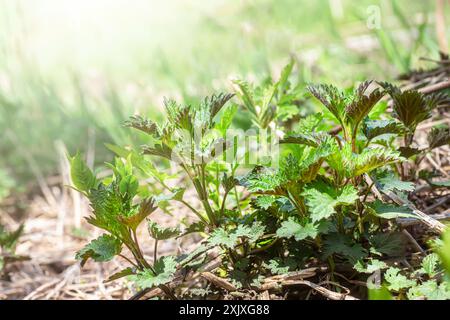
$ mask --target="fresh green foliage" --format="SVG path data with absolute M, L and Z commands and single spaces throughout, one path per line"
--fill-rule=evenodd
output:
M 445 97 L 441 95 L 424 95 L 417 91 L 403 91 L 390 84 L 364 81 L 354 89 L 342 90 L 332 85 L 292 85 L 289 79 L 295 64 L 291 61 L 282 71 L 278 81 L 269 79 L 256 86 L 241 80 L 234 81 L 236 95 L 223 93 L 210 96 L 197 103 L 182 105 L 173 100 L 165 100 L 166 122 L 158 123 L 140 116 L 133 116 L 125 124 L 145 135 L 147 142 L 139 151 L 118 146 L 107 146 L 118 156 L 113 164 L 107 164 L 113 175 L 99 180 L 78 155 L 71 157 L 73 186 L 89 199 L 93 212 L 87 221 L 107 232 L 79 251 L 76 257 L 84 264 L 90 258 L 96 261 L 110 261 L 115 255 L 126 259 L 132 266 L 111 276 L 110 280 L 128 277 L 139 289 L 161 288 L 167 297 L 174 299 L 181 292 L 170 285 L 177 274 L 201 268 L 213 254 L 221 259 L 217 274 L 239 289 L 259 288 L 263 277 L 304 268 L 308 265 L 326 267 L 332 277 L 341 276 L 337 269 L 352 270 L 361 281 L 374 272 L 384 272 L 384 289 L 368 294 L 392 298 L 443 298 L 446 294 L 445 282 L 433 282 L 442 271 L 438 256 L 445 261 L 445 254 L 442 250 L 423 258 L 419 269 L 409 275 L 392 262 L 405 259 L 407 252 L 405 234 L 397 222 L 403 219 L 416 219 L 417 215 L 407 206 L 400 206 L 373 192 L 395 193 L 406 199 L 416 188 L 405 169 L 412 157 L 423 157 L 426 152 L 447 143 L 448 129 L 433 128 L 429 136 L 429 147 L 407 155 L 418 124 L 430 117 L 433 110 Z M 230 142 L 227 132 L 238 112 L 238 105 L 251 118 L 253 127 L 260 130 L 272 129 L 279 139 L 280 153 L 279 165 L 257 163 L 252 169 L 241 163 L 236 150 L 240 146 L 233 136 Z M 158 243 L 197 232 L 204 239 L 196 249 L 186 255 L 158 257 Z M 151 219 L 151 214 L 158 209 L 172 215 L 174 203 L 183 204 L 197 219 L 184 227 L 168 228 Z M 152 263 L 148 261 L 139 243 L 137 229 L 146 219 L 149 236 L 154 240 Z M 302 110 L 302 106 L 319 102 L 321 113 Z M 389 95 L 392 100 L 393 114 L 385 112 L 386 102 L 381 100 Z M 225 161 L 224 154 L 230 151 L 233 160 Z M 187 190 L 195 190 L 194 197 Z
M 16 247 L 21 236 L 23 232 L 24 227 L 25 226 L 21 225 L 14 231 L 9 232 L 1 223 L 0 226 L 0 276 L 4 272 L 7 265 L 14 262 L 26 260 L 30 259 L 26 256 L 21 256 L 16 254 Z
M 98 238 L 94 240 L 77 253 L 76 259 L 81 260 L 82 267 L 90 257 L 95 261 L 100 262 L 110 261 L 116 255 L 120 254 L 122 245 L 120 241 L 113 236 L 103 235 Z

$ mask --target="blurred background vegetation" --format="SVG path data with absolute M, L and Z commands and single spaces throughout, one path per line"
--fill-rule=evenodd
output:
M 109 142 L 122 145 L 139 143 L 130 130 L 122 128 L 121 123 L 132 114 L 141 113 L 153 118 L 160 118 L 162 101 L 165 96 L 188 102 L 221 90 L 230 90 L 230 79 L 237 77 L 255 81 L 271 74 L 276 75 L 292 55 L 298 63 L 296 75 L 304 82 L 332 82 L 344 87 L 366 78 L 389 80 L 410 69 L 427 66 L 419 57 L 438 58 L 439 47 L 434 24 L 435 1 L 427 0 L 376 1 L 372 0 L 241 0 L 164 0 L 0 0 L 0 153 L 0 199 L 12 193 L 23 191 L 38 181 L 59 173 L 61 157 L 66 151 L 73 153 L 78 150 L 87 154 L 91 164 L 102 162 L 112 157 L 104 144 Z M 370 28 L 370 19 L 379 14 L 380 28 Z M 447 4 L 445 15 L 450 16 L 450 8 Z

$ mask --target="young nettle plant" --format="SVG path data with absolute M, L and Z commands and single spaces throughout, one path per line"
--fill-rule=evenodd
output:
M 403 137 L 407 125 L 395 120 L 370 120 L 368 115 L 386 93 L 382 88 L 378 87 L 368 92 L 373 82 L 365 80 L 354 92 L 344 92 L 331 85 L 308 86 L 309 92 L 325 106 L 329 118 L 333 119 L 341 128 L 341 134 L 332 135 L 321 128 L 324 116 L 320 114 L 315 114 L 301 120 L 294 132 L 287 133 L 281 141 L 282 144 L 299 145 L 282 161 L 279 169 L 259 167 L 242 179 L 242 184 L 255 194 L 259 194 L 254 203 L 264 221 L 271 221 L 274 242 L 281 238 L 289 239 L 278 244 L 287 248 L 292 240 L 309 245 L 313 252 L 321 252 L 321 259 L 327 259 L 332 270 L 337 260 L 351 263 L 357 271 L 364 273 L 388 267 L 385 263 L 378 259 L 388 256 L 401 256 L 404 252 L 405 239 L 396 227 L 388 227 L 387 221 L 403 217 L 414 217 L 410 209 L 373 199 L 371 195 L 373 185 L 366 182 L 365 175 L 376 174 L 378 184 L 386 190 L 405 192 L 413 190 L 414 186 L 410 183 L 401 181 L 391 169 L 405 161 L 393 140 L 389 143 L 380 144 L 377 138 L 382 135 L 387 135 Z M 394 110 L 401 109 L 394 100 Z M 421 97 L 425 101 L 438 99 Z M 267 215 L 271 215 L 272 219 L 267 219 Z
M 135 276 L 137 286 L 145 285 L 158 286 L 170 297 L 174 297 L 173 293 L 165 284 L 170 281 L 176 270 L 176 265 L 173 257 L 165 257 L 158 259 L 156 252 L 152 263 L 148 262 L 140 247 L 137 233 L 137 229 L 157 208 L 152 197 L 144 197 L 141 201 L 135 202 L 136 198 L 140 192 L 138 180 L 134 174 L 130 156 L 127 160 L 117 158 L 114 164 L 107 165 L 113 170 L 113 176 L 99 181 L 78 154 L 70 159 L 71 165 L 71 177 L 74 188 L 85 195 L 89 199 L 92 210 L 92 215 L 86 219 L 91 224 L 107 232 L 93 241 L 76 253 L 76 259 L 80 260 L 82 266 L 90 259 L 99 262 L 109 261 L 118 255 L 130 263 L 130 267 L 110 276 L 109 281 L 115 280 L 127 276 Z M 157 240 L 164 240 L 177 235 L 175 230 L 162 228 L 149 220 L 148 222 L 150 235 Z M 127 248 L 132 257 L 128 257 L 122 253 L 123 247 Z M 147 282 L 143 283 L 139 280 L 143 273 Z
M 269 128 L 276 130 L 280 125 L 285 130 L 289 128 L 300 119 L 300 115 L 304 108 L 303 86 L 298 82 L 295 86 L 289 79 L 292 73 L 294 66 L 294 60 L 292 59 L 283 69 L 277 81 L 275 81 L 270 77 L 264 80 L 260 85 L 255 87 L 246 81 L 241 79 L 232 81 L 235 94 L 239 98 L 240 104 L 247 112 L 250 115 L 253 125 L 260 129 L 265 129 Z
M 165 104 L 168 121 L 161 126 L 149 120 L 135 116 L 126 125 L 142 131 L 154 138 L 153 146 L 143 146 L 143 154 L 158 157 L 170 162 L 176 166 L 181 168 L 192 184 L 203 207 L 202 211 L 197 210 L 190 204 L 183 200 L 184 188 L 175 189 L 168 186 L 158 175 L 152 174 L 159 182 L 163 188 L 172 194 L 172 199 L 182 202 L 199 218 L 203 226 L 213 228 L 219 226 L 227 213 L 226 208 L 227 196 L 233 191 L 237 197 L 234 175 L 238 165 L 231 162 L 228 169 L 216 161 L 231 146 L 231 142 L 225 140 L 225 134 L 231 123 L 236 107 L 232 105 L 223 111 L 219 119 L 218 114 L 227 102 L 232 98 L 232 94 L 219 94 L 204 99 L 202 103 L 196 106 L 181 105 L 172 100 L 167 100 Z
M 16 247 L 20 237 L 22 236 L 24 226 L 21 225 L 14 231 L 9 232 L 1 223 L 0 225 L 0 276 L 3 276 L 4 271 L 5 271 L 8 264 L 20 261 L 28 260 L 29 258 L 26 256 L 16 255 Z
M 449 102 L 449 96 L 442 92 L 438 93 L 424 94 L 416 90 L 407 90 L 403 91 L 394 85 L 386 83 L 381 83 L 392 100 L 393 117 L 401 123 L 403 127 L 396 130 L 387 130 L 389 134 L 393 131 L 402 137 L 403 145 L 398 149 L 404 157 L 411 160 L 399 165 L 399 174 L 402 180 L 413 180 L 417 179 L 419 174 L 418 169 L 419 165 L 430 151 L 439 147 L 450 144 L 450 130 L 448 126 L 440 126 L 431 128 L 427 136 L 428 145 L 424 146 L 417 145 L 414 138 L 419 124 L 432 117 L 432 111 Z M 421 177 L 428 177 L 430 173 L 423 172 Z
M 431 248 L 434 252 L 428 254 L 421 260 L 419 265 L 414 271 L 408 270 L 403 270 L 397 267 L 391 267 L 383 272 L 383 282 L 378 286 L 369 282 L 369 298 L 373 299 L 390 300 L 396 299 L 397 300 L 407 299 L 412 300 L 446 300 L 450 299 L 450 231 L 448 230 L 443 234 L 443 238 L 434 240 L 431 244 Z
M 237 190 L 235 174 L 238 164 L 232 162 L 228 164 L 216 161 L 223 151 L 231 146 L 223 138 L 236 110 L 235 105 L 225 109 L 218 118 L 218 113 L 232 96 L 228 94 L 219 94 L 205 99 L 202 103 L 196 106 L 182 106 L 173 101 L 166 101 L 167 123 L 160 125 L 138 116 L 133 117 L 125 124 L 148 134 L 153 144 L 142 147 L 142 154 L 115 146 L 108 146 L 122 157 L 117 159 L 114 165 L 108 165 L 113 171 L 113 177 L 99 181 L 78 155 L 71 159 L 72 178 L 75 188 L 86 195 L 90 202 L 93 210 L 93 216 L 87 219 L 89 223 L 108 232 L 77 253 L 77 257 L 84 264 L 90 257 L 96 261 L 108 261 L 117 255 L 127 260 L 133 266 L 110 277 L 110 281 L 127 275 L 141 288 L 159 286 L 173 298 L 171 291 L 164 285 L 172 279 L 177 268 L 189 263 L 191 258 L 157 257 L 158 242 L 181 235 L 180 230 L 160 227 L 154 222 L 148 221 L 149 235 L 155 239 L 153 263 L 149 263 L 141 250 L 136 231 L 139 225 L 159 206 L 164 207 L 166 202 L 173 201 L 181 202 L 197 216 L 198 221 L 188 226 L 184 233 L 199 232 L 208 232 L 212 234 L 206 245 L 197 251 L 200 253 L 217 246 L 228 252 L 232 259 L 237 259 L 239 252 L 231 252 L 236 244 L 246 253 L 261 234 L 261 226 L 243 226 L 240 214 L 241 210 L 240 194 Z M 171 176 L 160 172 L 152 162 L 144 156 L 149 155 L 155 157 L 159 160 L 169 162 L 182 170 L 180 175 L 186 177 L 195 190 L 202 209 L 195 208 L 195 204 L 184 201 L 184 193 L 189 184 L 184 187 L 171 187 L 167 181 Z M 138 168 L 141 176 L 152 177 L 159 185 L 164 192 L 150 198 L 147 185 L 140 185 L 134 170 Z M 226 208 L 230 194 L 234 194 L 234 209 Z M 132 253 L 134 261 L 121 253 L 123 245 Z
M 180 297 L 169 284 L 180 269 L 195 270 L 206 261 L 208 251 L 217 248 L 222 261 L 217 273 L 231 281 L 234 287 L 257 289 L 265 276 L 281 274 L 313 264 L 327 266 L 333 276 L 336 269 L 353 269 L 364 279 L 375 271 L 390 268 L 388 260 L 404 258 L 406 240 L 395 220 L 401 218 L 418 218 L 409 207 L 392 204 L 372 192 L 378 188 L 384 192 L 402 193 L 404 200 L 415 185 L 407 179 L 404 168 L 409 155 L 404 152 L 410 147 L 418 124 L 429 117 L 431 110 L 444 101 L 445 96 L 427 96 L 420 93 L 405 93 L 389 84 L 365 81 L 354 90 L 343 91 L 331 85 L 312 85 L 307 87 L 309 102 L 320 102 L 324 112 L 300 116 L 305 96 L 300 85 L 292 87 L 288 79 L 293 67 L 292 61 L 283 71 L 279 81 L 267 81 L 255 88 L 242 81 L 235 82 L 238 102 L 251 117 L 253 126 L 262 130 L 269 128 L 281 135 L 282 157 L 278 166 L 257 165 L 248 173 L 238 176 L 238 169 L 242 169 L 238 157 L 238 142 L 226 134 L 238 109 L 237 104 L 227 104 L 234 95 L 220 94 L 207 97 L 197 105 L 181 105 L 171 100 L 165 102 L 167 122 L 159 124 L 139 116 L 133 117 L 125 124 L 146 134 L 149 142 L 140 152 L 116 146 L 109 146 L 119 157 L 111 167 L 113 176 L 99 181 L 78 155 L 71 159 L 73 183 L 76 189 L 85 194 L 91 203 L 93 214 L 87 221 L 107 232 L 76 254 L 83 264 L 89 259 L 105 262 L 118 255 L 130 262 L 130 267 L 110 277 L 110 281 L 127 275 L 140 288 L 160 287 L 169 298 Z M 171 257 L 158 257 L 158 242 L 198 231 L 205 239 L 201 246 L 187 256 Z M 181 203 L 196 216 L 197 220 L 182 230 L 160 227 L 150 216 L 158 207 L 169 213 L 173 202 Z M 146 220 L 149 232 L 154 241 L 153 259 L 150 263 L 140 247 L 136 230 Z M 431 130 L 427 152 L 448 142 L 448 128 Z M 385 113 L 387 93 L 392 97 L 392 116 Z M 195 197 L 185 195 L 188 188 L 195 190 Z M 412 114 L 408 108 L 424 111 Z M 178 179 L 174 187 L 170 180 Z

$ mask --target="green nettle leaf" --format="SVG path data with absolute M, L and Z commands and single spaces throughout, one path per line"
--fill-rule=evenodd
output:
M 307 90 L 323 104 L 334 116 L 340 123 L 343 123 L 344 113 L 345 108 L 346 104 L 346 100 L 345 94 L 340 91 L 339 89 L 332 85 L 321 84 L 319 85 L 311 85 L 307 86 Z
M 173 256 L 168 256 L 160 258 L 156 261 L 153 267 L 155 272 L 149 269 L 145 269 L 134 275 L 129 276 L 129 280 L 135 283 L 138 288 L 143 289 L 150 288 L 161 285 L 166 284 L 173 280 L 174 275 L 177 269 L 177 262 Z
M 398 119 L 413 133 L 419 123 L 431 117 L 431 111 L 445 99 L 445 95 L 441 94 L 437 94 L 425 95 L 416 90 L 410 90 L 402 91 L 398 88 L 388 83 L 380 83 L 390 95 L 393 101 L 394 116 Z
M 306 134 L 306 135 L 310 134 L 316 130 L 318 126 L 322 123 L 323 119 L 323 115 L 321 112 L 309 115 L 304 118 L 303 118 L 298 121 L 297 129 L 294 131 L 299 134 Z
M 6 252 L 11 253 L 15 252 L 15 248 L 19 239 L 22 234 L 24 229 L 24 225 L 23 224 L 18 227 L 15 231 L 9 232 L 0 224 L 0 248 Z
M 118 217 L 119 221 L 131 228 L 132 230 L 136 230 L 137 228 L 145 218 L 146 218 L 158 208 L 154 206 L 154 202 L 153 198 L 151 198 L 142 201 L 139 208 L 138 212 L 130 216 L 126 217 L 122 216 Z
M 121 251 L 122 246 L 122 242 L 113 236 L 105 234 L 94 240 L 93 240 L 76 254 L 76 259 L 81 261 L 81 266 L 84 266 L 88 259 L 90 258 L 97 262 L 103 262 L 110 261 L 114 256 L 118 255 Z
M 323 258 L 325 259 L 329 257 L 334 254 L 342 255 L 347 260 L 354 265 L 358 261 L 363 259 L 367 257 L 367 253 L 360 243 L 354 243 L 354 240 L 343 234 L 337 233 L 332 233 L 325 238 L 323 249 Z
M 376 181 L 377 187 L 381 190 L 385 192 L 394 191 L 394 190 L 402 192 L 411 192 L 415 190 L 415 186 L 413 182 L 403 181 L 397 178 L 393 172 L 387 171 L 379 172 L 376 177 Z
M 370 259 L 369 262 L 365 263 L 361 260 L 357 262 L 354 266 L 355 270 L 362 273 L 366 273 L 370 274 L 376 271 L 387 268 L 388 267 L 386 263 L 382 261 L 375 259 Z
M 387 288 L 390 290 L 396 291 L 400 291 L 402 289 L 406 289 L 411 287 L 416 286 L 416 281 L 414 280 L 409 279 L 405 276 L 399 273 L 401 270 L 395 267 L 391 267 L 385 272 L 384 277 L 388 284 Z
M 219 228 L 215 230 L 214 231 L 208 239 L 208 243 L 215 246 L 224 246 L 228 248 L 233 248 L 237 239 L 236 237 L 232 237 L 231 234 L 224 229 L 223 228 Z
M 137 115 L 136 116 L 132 116 L 129 120 L 124 123 L 125 126 L 134 128 L 141 131 L 146 133 L 152 136 L 159 137 L 159 129 L 157 125 L 157 124 L 150 120 L 144 118 L 141 116 Z
M 276 197 L 268 195 L 263 195 L 265 196 L 259 196 L 255 199 L 255 203 L 258 207 L 266 210 L 276 201 Z
M 416 217 L 413 213 L 411 209 L 406 206 L 401 206 L 393 205 L 385 203 L 377 199 L 373 203 L 369 203 L 368 206 L 371 210 L 369 211 L 376 216 L 385 219 L 408 218 L 414 218 Z
M 107 188 L 100 185 L 99 189 L 93 189 L 88 196 L 93 210 L 93 215 L 87 218 L 88 223 L 108 231 L 114 234 L 118 234 L 123 227 L 118 217 L 126 213 L 121 197 L 109 187 Z
M 318 235 L 318 227 L 312 223 L 307 223 L 303 225 L 291 216 L 287 221 L 283 221 L 280 228 L 276 231 L 277 236 L 283 238 L 289 238 L 294 237 L 296 241 L 300 241 L 309 237 L 314 238 Z
M 232 176 L 229 176 L 225 173 L 222 178 L 221 181 L 222 186 L 227 193 L 230 191 L 237 185 L 238 181 L 237 179 Z
M 75 156 L 70 159 L 71 171 L 71 179 L 76 189 L 80 191 L 85 193 L 89 193 L 91 189 L 95 188 L 97 186 L 97 182 L 96 178 L 92 172 L 86 164 L 82 159 L 80 154 L 78 152 Z
M 402 146 L 397 149 L 400 153 L 401 156 L 405 158 L 410 158 L 421 153 L 423 150 L 417 148 L 406 146 Z
M 256 222 L 251 226 L 243 225 L 239 225 L 236 229 L 228 231 L 223 228 L 219 228 L 213 231 L 213 232 L 208 239 L 208 244 L 214 246 L 223 246 L 231 249 L 235 247 L 239 238 L 247 238 L 251 242 L 255 242 L 264 234 L 265 228 L 260 222 Z
M 305 145 L 313 147 L 317 147 L 319 144 L 319 140 L 317 135 L 313 133 L 306 134 L 296 133 L 292 133 L 294 134 L 289 134 L 284 137 L 284 138 L 280 140 L 279 144 L 298 144 Z
M 251 243 L 255 242 L 264 235 L 265 229 L 265 227 L 261 222 L 257 221 L 259 222 L 254 222 L 251 226 L 245 225 L 240 224 L 234 232 L 234 235 L 238 238 L 248 238 Z
M 167 116 L 169 122 L 173 127 L 186 130 L 191 133 L 193 127 L 192 118 L 190 114 L 191 110 L 191 106 L 183 105 L 178 104 L 175 100 L 171 99 L 165 99 L 164 104 Z
M 429 280 L 417 286 L 413 287 L 408 290 L 407 295 L 408 299 L 412 300 L 421 299 L 425 298 L 429 300 L 450 300 L 450 290 L 448 284 L 444 282 L 439 285 L 435 280 Z
M 289 86 L 289 77 L 291 74 L 295 63 L 294 59 L 291 58 L 289 62 L 283 69 L 281 72 L 280 77 L 277 83 L 278 88 L 280 93 L 281 94 L 286 91 Z
M 275 193 L 275 191 L 284 181 L 280 175 L 278 175 L 276 171 L 262 166 L 257 166 L 250 172 L 244 176 L 239 179 L 239 184 L 247 188 L 250 192 L 261 193 Z
M 373 90 L 369 95 L 364 94 L 368 88 L 373 81 L 364 81 L 358 87 L 351 102 L 346 106 L 345 111 L 345 120 L 352 124 L 353 128 L 357 128 L 360 122 L 368 115 L 371 110 L 375 105 L 383 96 L 384 92 L 378 89 Z
M 172 156 L 176 156 L 172 154 L 172 150 L 167 144 L 163 143 L 161 144 L 157 144 L 152 147 L 148 146 L 143 146 L 142 150 L 144 154 L 156 156 L 164 158 L 168 160 L 172 160 Z
M 165 240 L 176 237 L 180 234 L 180 230 L 177 228 L 165 228 L 152 221 L 148 221 L 148 230 L 151 237 L 157 240 Z
M 433 277 L 436 275 L 439 262 L 439 255 L 435 253 L 432 253 L 423 258 L 420 269 L 415 272 L 427 274 L 429 277 Z
M 356 177 L 361 175 L 372 171 L 376 169 L 384 166 L 401 160 L 399 153 L 394 151 L 382 148 L 366 148 L 362 153 L 357 155 L 353 154 L 349 164 L 350 167 L 349 172 L 349 177 Z
M 370 251 L 374 254 L 381 256 L 383 254 L 390 257 L 399 257 L 404 256 L 405 252 L 405 245 L 407 242 L 404 235 L 400 232 L 391 232 L 387 233 L 380 233 L 369 236 L 369 241 L 371 246 Z
M 226 135 L 226 131 L 231 125 L 234 117 L 239 107 L 235 104 L 233 104 L 228 107 L 222 112 L 220 120 L 216 125 L 216 129 L 220 131 L 223 137 Z
M 256 117 L 257 115 L 256 106 L 255 108 L 254 98 L 252 94 L 252 90 L 248 82 L 241 80 L 234 80 L 233 83 L 234 84 L 236 88 L 235 92 L 239 99 L 244 103 L 244 107 L 254 116 Z
M 269 262 L 263 264 L 265 268 L 269 269 L 272 274 L 278 275 L 282 275 L 296 268 L 296 264 L 294 261 L 286 259 L 288 261 L 283 261 L 279 258 L 275 258 L 268 261 Z
M 319 181 L 320 182 L 313 183 L 307 186 L 302 194 L 305 198 L 310 211 L 310 215 L 313 222 L 315 222 L 329 217 L 336 213 L 335 207 L 342 205 L 352 205 L 358 198 L 358 192 L 351 184 L 344 187 L 339 191 L 323 182 Z
M 406 128 L 399 122 L 394 120 L 369 120 L 363 122 L 362 130 L 364 134 L 369 141 L 373 139 L 378 136 L 386 134 L 402 134 Z
M 203 102 L 203 108 L 207 110 L 208 110 L 210 117 L 210 121 L 214 120 L 213 119 L 223 107 L 234 95 L 235 94 L 222 93 L 218 93 L 220 94 L 214 94 L 210 97 L 206 97 Z
M 441 146 L 448 145 L 450 144 L 450 128 L 448 127 L 434 127 L 430 132 L 427 137 L 428 142 L 429 146 L 428 149 L 432 149 L 437 148 Z

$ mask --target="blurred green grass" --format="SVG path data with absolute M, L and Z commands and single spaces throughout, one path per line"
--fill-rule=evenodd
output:
M 0 173 L 8 183 L 2 188 L 22 187 L 37 177 L 58 173 L 58 156 L 55 145 L 61 140 L 70 152 L 91 150 L 97 163 L 110 158 L 104 143 L 140 144 L 139 137 L 131 136 L 129 131 L 121 128 L 122 122 L 132 114 L 139 113 L 159 119 L 163 96 L 191 102 L 204 95 L 230 88 L 229 78 L 238 77 L 256 80 L 270 74 L 277 74 L 292 54 L 298 60 L 297 75 L 305 81 L 337 82 L 343 87 L 365 78 L 390 79 L 414 66 L 422 66 L 419 56 L 436 57 L 438 48 L 435 40 L 433 19 L 434 1 L 412 1 L 288 0 L 271 1 L 179 0 L 161 1 L 89 0 L 0 0 L 0 130 L 3 134 L 0 144 Z M 380 9 L 381 29 L 370 30 L 367 26 L 370 5 Z

